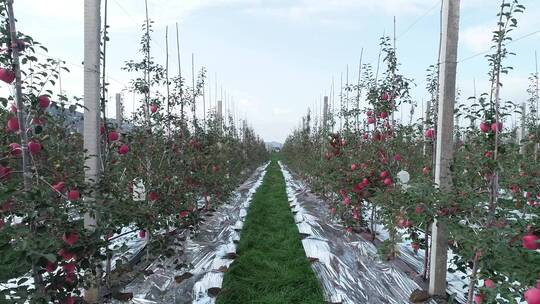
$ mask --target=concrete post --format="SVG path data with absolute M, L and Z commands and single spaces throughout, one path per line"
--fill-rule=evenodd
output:
M 521 155 L 525 155 L 526 151 L 527 143 L 525 139 L 527 134 L 526 135 L 527 130 L 526 125 L 526 104 L 522 102 L 521 107 L 521 123 L 519 131 L 518 143 L 520 147 L 519 151 Z
M 99 155 L 100 151 L 99 132 L 100 128 L 99 126 L 100 120 L 99 116 L 100 110 L 100 32 L 101 34 L 100 0 L 85 0 L 84 5 L 84 104 L 85 108 L 84 113 L 84 148 L 86 152 L 85 165 L 85 181 L 92 186 L 96 183 L 100 173 L 100 165 Z M 87 213 L 84 218 L 84 224 L 85 228 L 91 230 L 95 229 L 96 221 L 95 217 Z
M 123 117 L 123 113 L 122 98 L 120 93 L 118 93 L 115 95 L 116 99 L 116 120 L 117 126 L 120 130 L 122 126 Z
M 452 181 L 450 167 L 453 157 L 454 104 L 455 103 L 456 87 L 457 49 L 458 44 L 459 28 L 459 18 L 460 0 L 443 0 L 442 9 L 442 27 L 439 78 L 438 126 L 435 168 L 435 182 L 442 191 L 451 191 L 452 185 Z M 447 257 L 447 246 L 448 238 L 447 229 L 442 222 L 435 221 L 432 226 L 432 247 L 430 261 L 430 271 L 429 292 L 431 295 L 446 296 Z
M 328 96 L 324 96 L 323 103 L 323 127 L 325 131 L 325 133 L 328 127 Z

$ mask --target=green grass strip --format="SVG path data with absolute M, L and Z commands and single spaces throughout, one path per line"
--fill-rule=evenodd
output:
M 268 168 L 262 184 L 254 195 L 244 226 L 237 252 L 239 256 L 234 262 L 224 276 L 223 289 L 217 300 L 217 304 L 272 303 L 278 304 L 299 303 L 324 303 L 321 287 L 315 276 L 305 255 L 297 227 L 294 222 L 293 215 L 289 208 L 284 179 L 275 156 Z

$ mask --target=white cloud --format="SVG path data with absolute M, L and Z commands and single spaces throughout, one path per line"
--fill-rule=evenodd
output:
M 472 51 L 476 52 L 480 52 L 489 49 L 492 37 L 492 26 L 488 25 L 479 25 L 466 28 L 461 32 L 461 39 L 467 48 L 468 48 Z

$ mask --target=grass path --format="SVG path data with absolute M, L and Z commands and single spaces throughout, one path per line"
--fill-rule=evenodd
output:
M 241 236 L 237 252 L 239 256 L 231 266 L 225 275 L 222 292 L 217 300 L 217 304 L 239 304 L 261 303 L 271 304 L 316 303 L 324 303 L 321 289 L 302 248 L 300 237 L 291 212 L 289 208 L 284 179 L 275 156 L 268 168 L 262 184 L 254 195 Z

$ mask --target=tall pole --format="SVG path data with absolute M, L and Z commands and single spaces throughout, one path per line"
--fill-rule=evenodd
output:
M 85 180 L 89 185 L 94 186 L 97 182 L 100 172 L 100 165 L 99 155 L 100 151 L 99 130 L 100 96 L 100 34 L 101 30 L 100 11 L 100 0 L 85 0 L 84 5 L 84 108 L 84 140 L 83 144 L 85 152 Z M 85 228 L 91 230 L 95 229 L 96 221 L 95 217 L 85 214 L 84 221 Z
M 120 93 L 118 93 L 115 95 L 116 103 L 116 123 L 118 128 L 121 129 L 122 125 L 123 118 L 123 114 L 122 97 Z
M 194 128 L 196 125 L 196 104 L 195 85 L 195 77 L 194 58 L 194 53 L 192 53 L 192 99 L 193 105 L 192 103 L 193 120 Z
M 178 70 L 180 82 L 180 93 L 181 113 L 181 121 L 182 127 L 183 129 L 184 117 L 184 111 L 183 90 L 182 91 L 183 84 L 182 79 L 181 58 L 180 52 L 179 35 L 179 30 L 178 23 L 176 23 L 176 35 L 177 55 Z
M 526 153 L 526 147 L 527 147 L 525 139 L 526 133 L 526 104 L 523 102 L 521 105 L 521 122 L 519 134 L 519 138 L 518 143 L 520 147 L 519 151 L 521 155 L 525 155 Z
M 167 127 L 168 135 L 170 138 L 171 134 L 171 125 L 170 120 L 171 122 L 170 105 L 170 94 L 169 73 L 169 47 L 168 30 L 168 26 L 166 26 L 166 33 L 165 37 L 166 47 L 166 65 L 165 69 L 166 77 L 166 90 L 167 98 L 166 96 L 167 108 Z
M 454 102 L 455 104 L 456 84 L 457 50 L 459 31 L 459 20 L 460 0 L 443 0 L 442 7 L 442 30 L 439 77 L 438 125 L 435 170 L 435 182 L 443 192 L 447 192 L 452 191 L 452 178 L 450 168 L 453 157 Z M 436 219 L 432 225 L 432 247 L 430 261 L 430 270 L 429 293 L 433 295 L 446 296 L 447 257 L 447 249 L 448 235 L 446 226 L 441 222 Z

